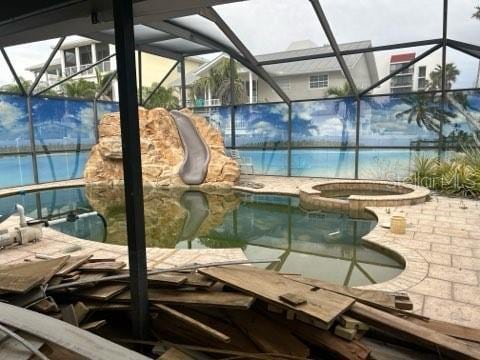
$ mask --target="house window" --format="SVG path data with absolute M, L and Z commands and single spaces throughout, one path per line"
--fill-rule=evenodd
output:
M 425 89 L 426 85 L 426 66 L 420 66 L 418 70 L 418 89 Z
M 83 46 L 79 47 L 80 65 L 87 65 L 92 63 L 92 53 L 90 44 L 85 46 Z
M 95 45 L 96 51 L 96 57 L 97 61 L 98 61 L 110 55 L 109 46 L 110 45 L 102 43 L 98 43 Z
M 328 87 L 328 74 L 312 74 L 314 75 L 310 75 L 309 81 L 309 85 L 310 89 L 324 88 Z
M 290 79 L 288 78 L 282 77 L 284 78 L 278 78 L 274 79 L 275 81 L 282 90 L 290 90 Z
M 75 50 L 73 47 L 72 49 L 68 49 L 64 50 L 64 53 L 65 67 L 76 67 L 76 59 Z

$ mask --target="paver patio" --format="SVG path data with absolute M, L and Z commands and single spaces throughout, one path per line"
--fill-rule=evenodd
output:
M 414 311 L 425 316 L 471 327 L 480 328 L 480 226 L 480 201 L 470 200 L 433 195 L 431 200 L 423 204 L 394 208 L 368 208 L 377 215 L 379 222 L 375 229 L 363 238 L 373 246 L 379 246 L 402 257 L 405 262 L 405 270 L 398 276 L 386 282 L 362 287 L 366 288 L 393 291 L 403 290 L 408 292 L 414 304 Z M 99 243 L 75 238 L 46 228 L 42 242 L 7 249 L 0 252 L 0 264 L 22 261 L 39 253 L 50 255 L 92 253 L 97 257 L 111 257 L 128 262 L 126 246 Z M 147 248 L 148 267 L 169 267 L 186 263 L 244 259 L 246 255 L 239 249 L 214 249 L 186 250 Z M 260 176 L 242 176 L 242 183 L 254 182 L 263 185 L 263 189 L 237 188 L 259 193 L 297 194 L 300 185 L 320 183 L 321 179 L 311 178 Z M 402 235 L 396 235 L 379 225 L 388 221 L 392 213 L 403 213 L 407 220 L 407 232 Z M 48 184 L 49 187 L 82 185 L 81 179 L 72 181 Z M 5 195 L 19 189 L 0 190 L 0 195 Z M 12 225 L 17 224 L 17 219 L 12 218 L 7 221 Z M 27 189 L 46 188 L 44 184 L 39 186 L 31 186 Z

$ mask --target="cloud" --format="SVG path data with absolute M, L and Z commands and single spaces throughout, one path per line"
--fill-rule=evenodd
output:
M 26 112 L 22 109 L 12 104 L 5 101 L 0 101 L 0 125 L 4 128 L 9 131 L 15 130 L 16 126 L 20 131 L 19 121 L 26 116 Z

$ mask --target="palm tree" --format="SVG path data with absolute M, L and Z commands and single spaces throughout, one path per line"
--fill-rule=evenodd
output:
M 175 96 L 173 88 L 166 88 L 162 86 L 155 91 L 155 92 L 144 106 L 149 109 L 158 107 L 162 107 L 168 110 L 175 109 L 179 108 L 179 100 L 177 96 Z M 147 97 L 152 93 L 158 84 L 154 83 L 149 87 L 151 88 L 142 87 L 142 95 L 143 99 L 147 99 Z
M 429 73 L 430 79 L 429 86 L 431 90 L 436 90 L 441 89 L 442 85 L 442 65 L 437 65 L 433 71 Z M 456 80 L 460 72 L 454 63 L 447 63 L 445 68 L 446 74 L 446 90 L 450 90 L 453 84 Z
M 480 20 L 480 6 L 476 6 L 475 8 L 476 10 L 474 14 L 473 13 L 472 17 L 477 19 Z
M 112 76 L 115 76 L 116 72 L 112 71 L 104 74 L 102 76 L 102 74 L 97 67 L 95 67 L 96 83 L 96 95 L 97 95 L 103 90 L 110 80 Z M 100 98 L 101 99 L 110 101 L 112 100 L 111 91 L 111 84 L 110 87 L 110 91 L 105 91 Z
M 97 90 L 97 86 L 94 82 L 88 81 L 84 79 L 80 79 L 76 80 L 72 80 L 68 81 L 63 84 L 63 89 L 64 93 L 67 97 L 86 98 L 94 98 Z
M 333 86 L 328 88 L 326 92 L 327 97 L 342 97 L 353 96 L 356 94 L 355 93 L 348 82 L 345 82 L 342 87 L 337 87 Z
M 3 91 L 11 93 L 21 93 L 21 91 L 17 83 L 15 82 L 16 83 L 7 84 L 0 87 L 0 90 Z M 24 78 L 20 77 L 19 78 L 21 84 L 27 93 L 32 83 L 30 80 L 25 80 Z M 47 96 L 49 95 L 53 96 L 58 95 L 58 93 L 52 89 L 48 90 L 41 94 Z M 40 83 L 38 86 L 37 84 L 36 91 L 37 91 L 41 90 L 42 86 Z
M 193 83 L 190 94 L 190 99 L 194 101 L 198 99 L 204 98 L 205 93 L 209 91 L 213 98 L 221 99 L 222 104 L 228 104 L 231 102 L 230 93 L 230 87 L 231 85 L 230 80 L 231 74 L 230 61 L 227 59 L 223 59 L 212 68 L 207 75 L 198 79 Z M 236 63 L 233 70 L 233 84 L 234 98 L 236 103 L 244 102 L 246 96 L 245 89 L 243 82 L 240 78 L 238 73 Z

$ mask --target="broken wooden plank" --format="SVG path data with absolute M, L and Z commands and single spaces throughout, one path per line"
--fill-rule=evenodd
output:
M 195 360 L 195 359 L 186 353 L 174 347 L 169 348 L 164 354 L 159 357 L 158 360 Z
M 464 326 L 433 319 L 426 320 L 411 318 L 407 318 L 407 320 L 414 323 L 428 328 L 456 338 L 474 342 L 480 343 L 480 329 L 472 328 Z
M 194 309 L 186 307 L 181 307 L 181 312 L 201 322 L 206 325 L 216 329 L 230 337 L 231 341 L 229 343 L 211 342 L 210 346 L 219 346 L 225 349 L 244 351 L 254 353 L 259 352 L 259 348 L 251 341 L 249 337 L 245 334 L 227 318 L 221 313 L 212 308 L 213 309 L 208 308 Z M 207 345 L 205 342 L 203 345 Z
M 148 358 L 140 354 L 118 345 L 112 342 L 64 322 L 45 315 L 4 303 L 0 303 L 0 312 L 2 315 L 2 324 L 33 334 L 37 337 L 46 341 L 63 347 L 78 355 L 91 359 L 102 360 L 120 359 L 129 360 L 147 360 Z
M 128 286 L 125 284 L 111 283 L 113 284 L 104 283 L 106 284 L 99 284 L 93 287 L 87 288 L 83 288 L 75 292 L 75 294 L 81 297 L 95 300 L 100 301 L 107 301 L 111 299 L 125 290 Z
M 439 358 L 438 354 L 422 352 L 417 350 L 410 349 L 403 346 L 398 345 L 384 342 L 374 339 L 367 338 L 363 338 L 362 342 L 371 349 L 371 355 L 372 359 L 385 360 L 404 360 L 408 359 L 431 360 L 438 360 Z
M 186 273 L 187 279 L 184 285 L 196 287 L 201 288 L 210 288 L 214 283 L 214 281 L 206 276 L 198 273 L 196 272 L 192 272 L 187 274 Z
M 109 301 L 108 302 L 102 301 L 98 301 L 86 299 L 86 300 L 82 301 L 85 305 L 86 307 L 92 311 L 120 311 L 129 310 L 130 308 L 130 304 L 126 303 L 116 303 Z
M 32 357 L 32 352 L 23 345 L 17 340 L 10 337 L 0 342 L 0 359 L 28 360 Z M 25 339 L 34 349 L 38 350 L 44 345 L 44 341 L 43 341 L 32 335 L 21 331 L 17 334 Z
M 220 292 L 198 291 L 180 291 L 154 288 L 148 290 L 148 297 L 150 302 L 169 304 L 185 305 L 206 306 L 211 306 L 221 308 L 248 309 L 254 301 L 254 297 L 234 292 Z M 113 298 L 113 301 L 118 302 L 128 302 L 131 300 L 130 291 L 126 291 Z
M 79 301 L 74 305 L 74 309 L 78 323 L 81 323 L 85 318 L 89 312 L 89 309 L 83 302 Z
M 72 276 L 74 275 L 69 275 L 67 274 L 75 270 L 84 264 L 88 262 L 88 260 L 94 255 L 86 255 L 84 256 L 71 256 L 64 265 L 56 274 L 56 275 L 63 276 Z
M 30 307 L 30 309 L 43 313 L 54 313 L 60 311 L 60 310 L 54 299 L 51 297 L 47 297 L 37 302 Z
M 61 310 L 62 317 L 63 321 L 64 321 L 74 326 L 78 327 L 79 323 L 73 304 L 67 304 L 69 305 L 62 306 L 60 310 Z
M 279 323 L 279 326 L 287 326 L 290 330 L 294 334 L 302 340 L 309 344 L 322 349 L 327 352 L 333 355 L 333 358 L 352 360 L 365 360 L 369 358 L 370 349 L 357 340 L 348 341 L 334 335 L 329 331 L 325 330 L 321 330 L 306 323 L 297 320 L 291 321 L 287 320 L 279 314 L 272 313 L 268 311 L 262 310 L 262 312 L 275 321 Z
M 165 305 L 159 304 L 152 304 L 153 308 L 160 310 L 168 315 L 174 319 L 174 321 L 180 321 L 193 328 L 198 331 L 203 332 L 207 336 L 209 336 L 219 341 L 224 342 L 230 342 L 231 338 L 219 331 L 199 321 Z
M 368 304 L 376 303 L 380 305 L 395 308 L 395 296 L 391 293 L 374 290 L 368 290 L 358 289 L 330 283 L 316 279 L 311 279 L 296 275 L 282 275 L 286 278 L 321 289 L 326 290 L 350 297 L 361 302 Z
M 425 327 L 395 316 L 370 306 L 359 303 L 355 303 L 349 311 L 349 315 L 377 328 L 381 330 L 402 336 L 405 336 L 415 341 L 419 344 L 427 345 L 448 356 L 460 359 L 480 359 L 480 351 L 455 338 Z
M 357 329 L 355 328 L 348 328 L 344 327 L 341 325 L 336 325 L 334 330 L 334 334 L 346 340 L 351 341 L 353 340 L 357 333 Z
M 91 272 L 118 272 L 127 265 L 126 264 L 126 263 L 122 261 L 116 261 L 114 262 L 90 262 L 86 263 L 79 267 L 80 271 Z
M 395 302 L 395 308 L 403 310 L 413 310 L 413 303 L 409 300 L 402 300 L 396 299 Z
M 293 306 L 297 306 L 303 304 L 307 302 L 306 298 L 298 294 L 292 293 L 287 293 L 279 296 L 279 299 Z
M 81 325 L 81 329 L 88 331 L 93 331 L 98 329 L 106 324 L 106 320 L 99 320 L 97 321 L 89 322 Z
M 148 275 L 147 277 L 149 285 L 161 285 L 179 286 L 183 284 L 187 281 L 187 277 L 183 274 L 175 273 L 167 273 L 163 274 L 156 274 Z
M 304 358 L 310 356 L 310 349 L 295 337 L 291 333 L 286 326 L 278 326 L 278 324 L 261 314 L 253 311 L 246 312 L 228 311 L 229 316 L 238 327 L 263 351 L 267 353 L 292 355 Z
M 117 260 L 114 258 L 101 258 L 91 257 L 88 262 L 90 263 L 109 262 L 114 262 Z
M 43 283 L 44 277 L 42 273 L 27 275 L 16 274 L 10 273 L 0 273 L 0 290 L 8 292 L 17 293 L 22 294 L 27 292 L 37 286 Z
M 353 304 L 354 300 L 350 297 L 345 296 L 332 292 L 319 289 L 313 292 L 311 286 L 295 281 L 271 271 L 249 266 L 230 266 L 226 267 L 220 267 L 199 269 L 199 272 L 247 293 L 260 298 L 267 302 L 296 311 L 297 313 L 314 318 L 324 323 L 327 327 L 330 326 L 336 317 L 344 312 Z M 279 296 L 287 292 L 294 292 L 306 298 L 307 302 L 299 306 L 294 307 L 279 300 Z

